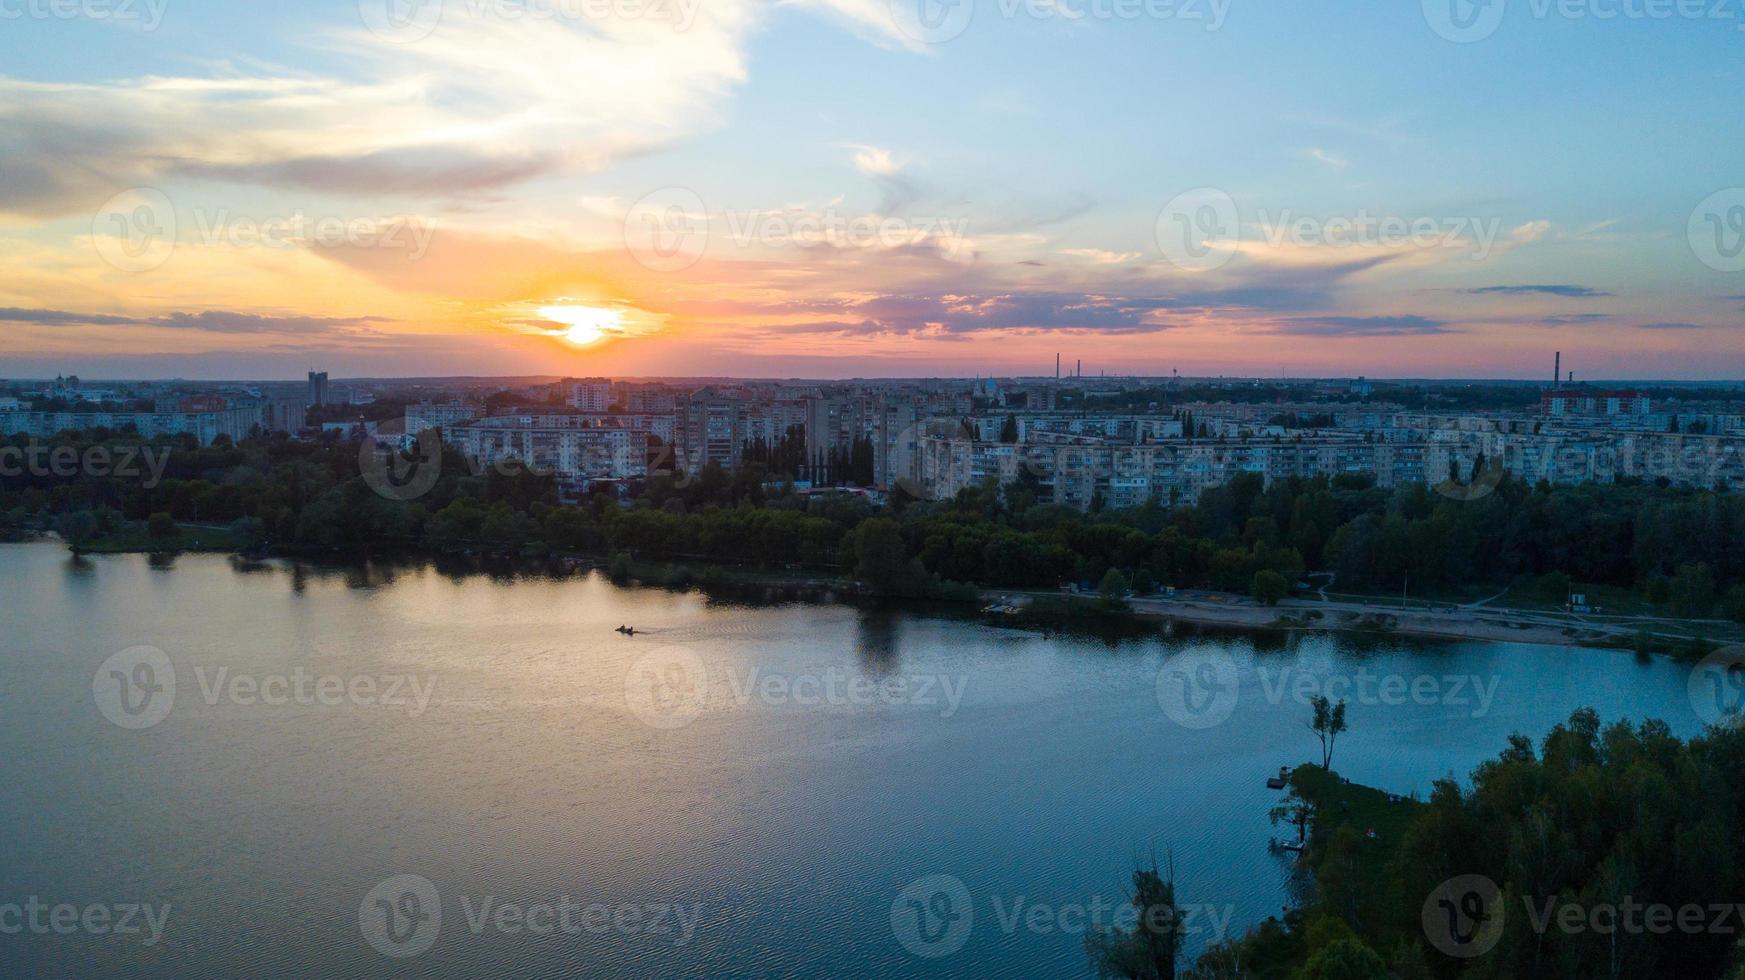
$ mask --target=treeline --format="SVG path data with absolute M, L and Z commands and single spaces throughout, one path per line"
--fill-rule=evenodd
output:
M 1337 806 L 1337 781 L 1310 765 L 1294 777 L 1293 797 L 1311 810 L 1308 858 L 1316 887 L 1308 903 L 1238 939 L 1212 947 L 1180 976 L 1196 980 L 1340 977 L 1355 980 L 1439 978 L 1729 978 L 1745 975 L 1739 897 L 1745 893 L 1745 782 L 1745 729 L 1722 725 L 1684 742 L 1662 722 L 1602 724 L 1592 709 L 1582 709 L 1551 731 L 1536 748 L 1528 737 L 1516 734 L 1499 757 L 1478 767 L 1464 792 L 1452 779 L 1437 782 L 1427 805 L 1418 806 L 1396 840 L 1371 840 L 1359 816 Z M 1115 969 L 1104 976 L 1154 976 Z
M 861 579 L 857 531 L 874 516 L 900 558 L 886 587 L 904 594 L 931 580 L 1047 590 L 1067 582 L 1099 584 L 1114 570 L 1141 593 L 1166 585 L 1258 593 L 1260 582 L 1296 584 L 1309 572 L 1332 572 L 1338 591 L 1437 596 L 1531 581 L 1556 600 L 1564 589 L 1603 586 L 1632 589 L 1684 616 L 1745 615 L 1745 496 L 1651 485 L 1530 486 L 1508 479 L 1474 499 L 1452 499 L 1423 486 L 1386 491 L 1357 476 L 1266 482 L 1255 473 L 1206 491 L 1194 506 L 1082 511 L 1040 502 L 1045 492 L 1032 475 L 1005 487 L 970 487 L 950 501 L 917 501 L 898 491 L 882 509 L 848 495 L 801 495 L 757 459 L 732 474 L 712 465 L 693 477 L 663 475 L 632 487 L 627 501 L 604 491 L 578 502 L 560 502 L 554 480 L 516 466 L 476 473 L 450 449 L 434 487 L 411 502 L 385 499 L 361 477 L 358 445 L 334 437 L 314 443 L 269 436 L 200 448 L 187 439 L 143 443 L 135 436 L 94 433 L 56 443 L 82 460 L 91 449 L 169 451 L 159 481 L 89 470 L 54 474 L 6 463 L 32 444 L 19 435 L 0 442 L 0 523 L 15 528 L 61 526 L 96 537 L 117 521 L 145 521 L 156 513 L 196 525 L 248 521 L 248 538 L 267 548 L 363 549 L 385 544 L 531 555 L 570 552 L 842 567 Z

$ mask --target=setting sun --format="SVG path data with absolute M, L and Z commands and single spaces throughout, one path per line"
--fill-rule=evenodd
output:
M 588 345 L 604 339 L 607 335 L 621 333 L 624 327 L 623 316 L 619 311 L 579 305 L 553 305 L 540 308 L 539 312 L 542 317 L 566 326 L 567 330 L 562 335 L 568 342 L 579 345 Z

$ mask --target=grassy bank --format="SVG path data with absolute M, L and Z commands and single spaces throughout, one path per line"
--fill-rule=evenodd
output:
M 80 549 L 83 553 L 100 554 L 184 552 L 232 552 L 244 550 L 250 544 L 229 528 L 177 524 L 175 536 L 157 537 L 149 532 L 146 522 L 126 522 L 110 533 L 95 539 Z

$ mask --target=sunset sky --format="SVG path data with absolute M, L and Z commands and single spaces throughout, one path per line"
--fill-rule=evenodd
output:
M 1052 373 L 1056 351 L 1093 373 L 1546 377 L 1554 350 L 1585 378 L 1738 378 L 1745 372 L 1745 5 L 1673 4 L 1667 17 L 1625 16 L 1623 0 L 1353 3 L 1216 0 L 625 0 L 319 0 L 280 5 L 187 0 L 4 0 L 0 27 L 0 375 L 291 379 L 314 367 L 342 376 L 498 374 L 852 377 Z

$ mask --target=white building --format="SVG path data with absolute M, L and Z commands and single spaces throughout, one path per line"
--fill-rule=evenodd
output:
M 606 413 L 612 404 L 611 381 L 598 379 L 569 382 L 566 402 L 572 407 L 585 413 Z

